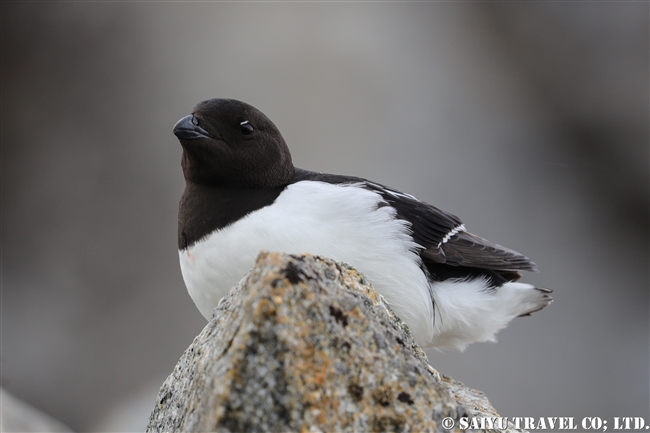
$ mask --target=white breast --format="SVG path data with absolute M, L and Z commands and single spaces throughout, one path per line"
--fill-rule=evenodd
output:
M 188 292 L 203 315 L 208 319 L 218 302 L 245 274 L 252 266 L 260 250 L 278 251 L 288 253 L 308 253 L 326 256 L 352 265 L 364 274 L 376 290 L 384 296 L 398 315 L 408 324 L 417 342 L 426 346 L 433 337 L 433 307 L 428 280 L 419 267 L 420 260 L 416 250 L 416 245 L 408 234 L 408 223 L 394 218 L 395 210 L 389 206 L 377 207 L 382 198 L 378 194 L 353 185 L 344 186 L 312 181 L 304 181 L 288 186 L 273 204 L 251 213 L 225 228 L 213 233 L 180 254 L 181 269 Z

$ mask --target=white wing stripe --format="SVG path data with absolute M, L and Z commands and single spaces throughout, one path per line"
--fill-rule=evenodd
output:
M 464 224 L 460 224 L 447 233 L 439 244 L 438 247 L 447 242 L 451 239 L 450 238 L 458 233 L 466 230 Z

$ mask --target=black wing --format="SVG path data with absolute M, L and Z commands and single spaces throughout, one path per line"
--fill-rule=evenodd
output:
M 507 280 L 515 280 L 520 277 L 517 271 L 536 271 L 536 265 L 528 258 L 513 250 L 509 249 L 467 232 L 460 219 L 452 214 L 443 211 L 412 196 L 361 178 L 312 172 L 296 168 L 293 182 L 304 180 L 318 180 L 336 184 L 357 183 L 364 188 L 371 190 L 380 194 L 386 203 L 396 209 L 398 217 L 410 222 L 413 240 L 423 248 L 419 252 L 429 270 L 447 277 L 460 277 L 477 272 L 473 272 L 476 268 L 494 271 Z M 450 266 L 458 269 L 449 269 Z
M 423 259 L 436 263 L 464 267 L 490 269 L 500 271 L 536 271 L 536 266 L 530 259 L 513 250 L 504 247 L 468 232 L 458 217 L 443 211 L 412 196 L 404 194 L 380 186 L 377 190 L 382 196 L 386 202 L 396 209 L 398 216 L 410 222 L 413 239 L 424 248 L 419 252 Z

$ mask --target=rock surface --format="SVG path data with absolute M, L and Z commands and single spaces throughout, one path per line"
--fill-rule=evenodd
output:
M 472 416 L 498 416 L 483 394 L 443 376 L 429 366 L 426 355 L 414 342 L 406 325 L 393 313 L 383 297 L 373 290 L 361 274 L 347 265 L 316 256 L 261 253 L 254 268 L 217 306 L 209 323 L 191 344 L 161 388 L 146 432 L 201 431 L 428 431 L 436 432 L 458 431 L 458 418 Z M 442 419 L 452 417 L 455 427 L 450 430 L 442 427 Z

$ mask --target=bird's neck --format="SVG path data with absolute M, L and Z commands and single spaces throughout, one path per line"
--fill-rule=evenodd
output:
M 213 185 L 206 185 L 187 181 L 186 187 L 180 201 L 179 208 L 178 231 L 178 244 L 179 250 L 185 250 L 215 231 L 223 228 L 252 212 L 272 204 L 286 186 L 270 188 L 243 188 Z

